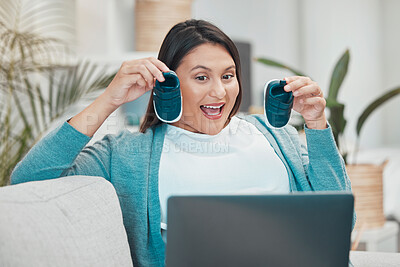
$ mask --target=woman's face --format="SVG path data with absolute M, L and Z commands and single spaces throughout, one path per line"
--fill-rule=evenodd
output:
M 218 134 L 224 127 L 228 117 L 235 103 L 239 90 L 239 85 L 236 74 L 236 67 L 234 61 L 228 52 L 222 45 L 207 43 L 196 47 L 184 57 L 176 71 L 180 81 L 181 89 L 183 100 L 183 111 L 181 119 L 171 125 L 185 129 L 192 132 L 201 133 L 212 135 Z

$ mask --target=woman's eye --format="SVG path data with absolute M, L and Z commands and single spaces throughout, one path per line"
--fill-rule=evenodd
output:
M 223 77 L 221 78 L 226 79 L 230 79 L 234 77 L 233 75 L 229 74 L 227 75 L 223 75 Z
M 204 81 L 208 78 L 205 76 L 197 76 L 195 79 L 202 81 Z

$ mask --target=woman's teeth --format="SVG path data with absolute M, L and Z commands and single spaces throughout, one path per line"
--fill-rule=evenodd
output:
M 224 104 L 223 104 L 219 106 L 210 106 L 204 105 L 200 106 L 200 107 L 204 113 L 206 113 L 208 115 L 213 116 L 218 115 L 220 114 L 222 109 L 221 109 Z
M 223 105 L 223 104 L 219 106 L 211 106 L 203 105 L 203 107 L 209 108 L 213 108 L 217 109 L 222 107 Z

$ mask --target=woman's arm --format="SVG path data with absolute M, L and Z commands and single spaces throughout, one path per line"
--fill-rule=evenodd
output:
M 40 140 L 29 152 L 22 161 L 18 163 L 11 175 L 11 184 L 16 184 L 24 182 L 50 179 L 70 175 L 83 175 L 100 176 L 108 178 L 109 160 L 111 155 L 110 142 L 110 138 L 105 138 L 90 147 L 84 148 L 91 138 L 78 131 L 66 122 L 59 127 Z
M 312 189 L 316 191 L 328 191 L 330 190 L 351 191 L 351 187 L 349 178 L 347 175 L 344 161 L 337 148 L 330 126 L 328 128 L 320 130 L 310 129 L 306 127 L 305 128 L 307 148 L 303 148 L 302 154 L 303 164 Z
M 124 62 L 113 80 L 106 89 L 97 99 L 81 112 L 72 118 L 69 122 L 65 122 L 62 126 L 53 131 L 36 144 L 28 153 L 21 162 L 18 163 L 11 176 L 11 183 L 14 184 L 28 181 L 49 179 L 69 175 L 86 175 L 101 176 L 109 179 L 109 165 L 111 154 L 111 142 L 114 137 L 108 135 L 102 140 L 90 147 L 84 148 L 90 139 L 111 113 L 124 103 L 132 101 L 136 99 L 152 88 L 156 78 L 160 81 L 164 80 L 162 73 L 169 71 L 168 67 L 160 61 L 154 58 L 146 58 Z
M 122 64 L 118 72 L 103 94 L 102 94 L 90 105 L 77 115 L 72 118 L 69 122 L 75 129 L 84 134 L 91 137 L 99 128 L 104 122 L 110 114 L 123 104 L 135 100 L 154 87 L 155 78 L 161 82 L 165 80 L 161 72 L 168 72 L 169 70 L 165 64 L 154 58 L 147 58 L 137 60 L 127 61 Z
M 331 129 L 327 122 L 325 114 L 326 101 L 323 97 L 322 91 L 318 84 L 307 77 L 295 76 L 285 78 L 286 82 L 285 91 L 292 91 L 294 98 L 293 109 L 300 113 L 303 117 L 306 123 L 305 131 L 307 142 L 307 149 L 301 152 L 304 167 L 311 186 L 313 190 L 351 190 L 350 182 L 347 176 L 344 162 L 336 146 Z

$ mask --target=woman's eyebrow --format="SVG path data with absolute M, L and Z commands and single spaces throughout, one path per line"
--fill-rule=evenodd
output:
M 226 71 L 233 68 L 235 69 L 237 67 L 234 65 L 232 65 L 228 67 L 224 70 Z
M 189 71 L 191 71 L 201 68 L 206 70 L 211 71 L 211 69 L 202 65 L 198 65 L 194 67 Z M 224 70 L 226 71 L 230 69 L 235 68 L 235 65 L 232 65 L 228 67 Z
M 189 71 L 192 71 L 200 68 L 205 69 L 209 71 L 211 71 L 211 69 L 202 65 L 198 65 L 194 67 Z

